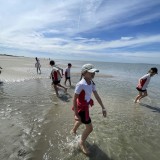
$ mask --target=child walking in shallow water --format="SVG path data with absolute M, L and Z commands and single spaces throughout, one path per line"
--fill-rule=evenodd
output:
M 52 78 L 52 82 L 53 80 L 52 85 L 54 85 L 54 87 L 57 97 L 59 97 L 58 88 L 59 87 L 63 88 L 65 91 L 66 92 L 67 92 L 67 88 L 61 85 L 60 83 L 62 76 L 59 71 L 59 69 L 55 66 L 55 62 L 52 60 L 50 61 L 50 65 L 53 67 L 51 73 L 50 78 Z
M 95 83 L 91 80 L 94 78 L 95 74 L 95 72 L 99 72 L 99 70 L 95 69 L 93 65 L 91 64 L 86 64 L 82 66 L 81 75 L 82 73 L 82 79 L 76 85 L 75 92 L 73 100 L 73 108 L 75 115 L 75 123 L 73 128 L 71 131 L 71 133 L 76 134 L 76 132 L 78 128 L 82 123 L 85 125 L 85 129 L 82 134 L 81 139 L 79 143 L 81 149 L 84 154 L 89 154 L 89 150 L 87 148 L 85 144 L 87 138 L 92 131 L 93 129 L 90 116 L 89 115 L 89 106 L 91 106 L 93 105 L 93 101 L 91 98 L 92 91 L 96 99 L 102 108 L 102 113 L 105 118 L 107 113 L 101 99 L 96 90 Z
M 38 74 L 38 70 L 41 75 L 41 68 L 40 70 L 41 66 L 40 61 L 37 57 L 35 58 L 36 60 L 35 66 L 37 70 L 37 74 Z
M 151 68 L 148 72 L 147 74 L 140 78 L 138 84 L 136 88 L 139 92 L 139 93 L 135 99 L 135 101 L 133 102 L 137 103 L 138 102 L 139 103 L 141 99 L 147 96 L 148 96 L 147 89 L 146 89 L 150 81 L 151 77 L 152 77 L 156 74 L 158 74 L 158 69 L 156 68 Z
M 3 68 L 1 67 L 0 67 L 1 70 Z M 0 73 L 1 75 L 1 71 L 0 69 Z
M 70 70 L 72 66 L 72 64 L 70 63 L 68 63 L 68 66 L 65 71 L 65 80 L 64 84 L 66 85 L 67 79 L 69 81 L 70 87 L 71 85 L 71 81 Z

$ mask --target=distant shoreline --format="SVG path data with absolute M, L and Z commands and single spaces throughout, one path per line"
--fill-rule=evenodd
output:
M 20 56 L 12 55 L 4 54 L 0 54 L 0 56 L 4 56 L 15 57 L 23 57 L 25 56 Z
M 82 61 L 87 63 L 88 62 L 92 63 L 93 62 L 108 63 L 112 63 L 127 64 L 137 64 L 135 65 L 140 64 L 142 64 L 147 65 L 145 64 L 150 65 L 156 66 L 154 65 L 160 65 L 160 64 L 156 63 L 158 64 L 154 63 L 156 64 L 152 63 L 154 64 L 150 63 L 146 63 L 134 62 L 127 62 L 129 63 L 125 62 L 118 62 L 114 61 L 116 62 L 112 61 L 114 62 L 106 61 L 102 61 L 88 60 L 84 60 L 70 59 L 63 59 L 55 58 L 56 61 L 62 61 L 60 60 L 65 61 Z M 0 56 L 16 57 L 29 58 L 34 58 L 34 57 L 20 56 L 5 54 L 1 54 L 0 52 Z M 41 59 L 50 59 L 50 60 L 53 58 L 43 57 L 38 57 Z

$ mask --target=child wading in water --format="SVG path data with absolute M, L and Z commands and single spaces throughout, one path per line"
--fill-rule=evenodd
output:
M 40 74 L 41 74 L 41 68 L 40 70 L 41 66 L 40 61 L 37 57 L 35 58 L 36 60 L 35 66 L 37 70 L 37 75 L 39 70 Z
M 65 80 L 64 85 L 65 83 L 65 86 L 68 79 L 69 83 L 71 87 L 71 80 L 70 73 L 70 69 L 72 66 L 72 64 L 70 63 L 68 63 L 68 66 L 65 71 Z
M 136 98 L 134 102 L 137 103 L 138 102 L 139 103 L 141 99 L 147 96 L 148 95 L 147 90 L 148 89 L 146 89 L 150 81 L 151 77 L 152 77 L 156 74 L 158 74 L 158 69 L 156 68 L 151 68 L 148 72 L 147 74 L 140 78 L 138 84 L 136 88 L 139 92 L 139 93 Z
M 52 78 L 52 82 L 53 80 L 52 85 L 54 85 L 54 87 L 57 97 L 59 97 L 58 91 L 58 87 L 60 87 L 64 89 L 65 91 L 66 92 L 67 92 L 67 88 L 61 85 L 60 83 L 62 76 L 60 73 L 58 68 L 56 66 L 55 68 L 55 63 L 52 59 L 50 62 L 51 67 L 52 66 L 53 67 L 51 73 L 50 78 Z
M 1 67 L 0 67 L 1 70 L 3 68 Z M 1 75 L 1 71 L 0 69 L 0 73 Z
M 96 90 L 95 83 L 91 80 L 94 78 L 95 74 L 95 72 L 99 72 L 99 70 L 95 69 L 93 65 L 91 64 L 86 64 L 82 66 L 82 72 L 81 70 L 82 76 L 80 82 L 78 82 L 76 86 L 75 91 L 73 102 L 73 109 L 75 113 L 75 123 L 73 128 L 71 131 L 72 134 L 76 134 L 76 132 L 78 128 L 82 123 L 85 125 L 85 129 L 82 134 L 81 139 L 79 143 L 81 149 L 84 154 L 88 154 L 90 153 L 85 144 L 85 142 L 88 136 L 92 131 L 93 129 L 91 121 L 89 114 L 89 105 L 91 106 L 93 105 L 93 101 L 91 98 L 92 91 L 96 99 L 102 108 L 102 113 L 105 118 L 107 113 L 101 99 L 98 94 Z

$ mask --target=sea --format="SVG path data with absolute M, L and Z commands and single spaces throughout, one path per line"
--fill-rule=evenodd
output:
M 72 63 L 71 74 L 71 87 L 67 82 L 68 91 L 67 95 L 61 88 L 59 91 L 61 96 L 57 98 L 54 89 L 51 85 L 49 59 L 40 59 L 41 67 L 41 74 L 37 74 L 35 66 L 35 58 L 4 56 L 0 56 L 0 65 L 3 69 L 0 75 L 0 160 L 159 160 L 160 158 L 160 78 L 159 74 L 152 77 L 147 90 L 149 95 L 140 101 L 140 103 L 134 103 L 134 99 L 138 93 L 136 87 L 139 78 L 146 74 L 151 67 L 156 67 L 160 70 L 160 64 L 142 64 L 107 62 L 64 60 L 55 60 L 57 65 L 65 70 L 68 63 Z M 95 104 L 90 110 L 90 114 L 93 126 L 93 131 L 87 139 L 86 145 L 92 153 L 87 156 L 82 153 L 78 144 L 82 133 L 85 127 L 81 125 L 76 136 L 71 135 L 70 132 L 74 123 L 74 112 L 71 110 L 75 86 L 80 78 L 81 66 L 89 62 L 101 71 L 95 75 L 94 81 L 98 92 L 107 110 L 107 118 L 102 117 L 102 111 L 100 106 L 93 96 Z M 64 76 L 60 84 L 64 85 Z

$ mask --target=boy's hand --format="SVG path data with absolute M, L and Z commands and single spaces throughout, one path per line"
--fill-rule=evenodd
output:
M 81 120 L 80 116 L 75 114 L 75 119 L 76 121 L 80 121 Z
M 106 109 L 102 109 L 102 113 L 105 118 L 107 115 Z

